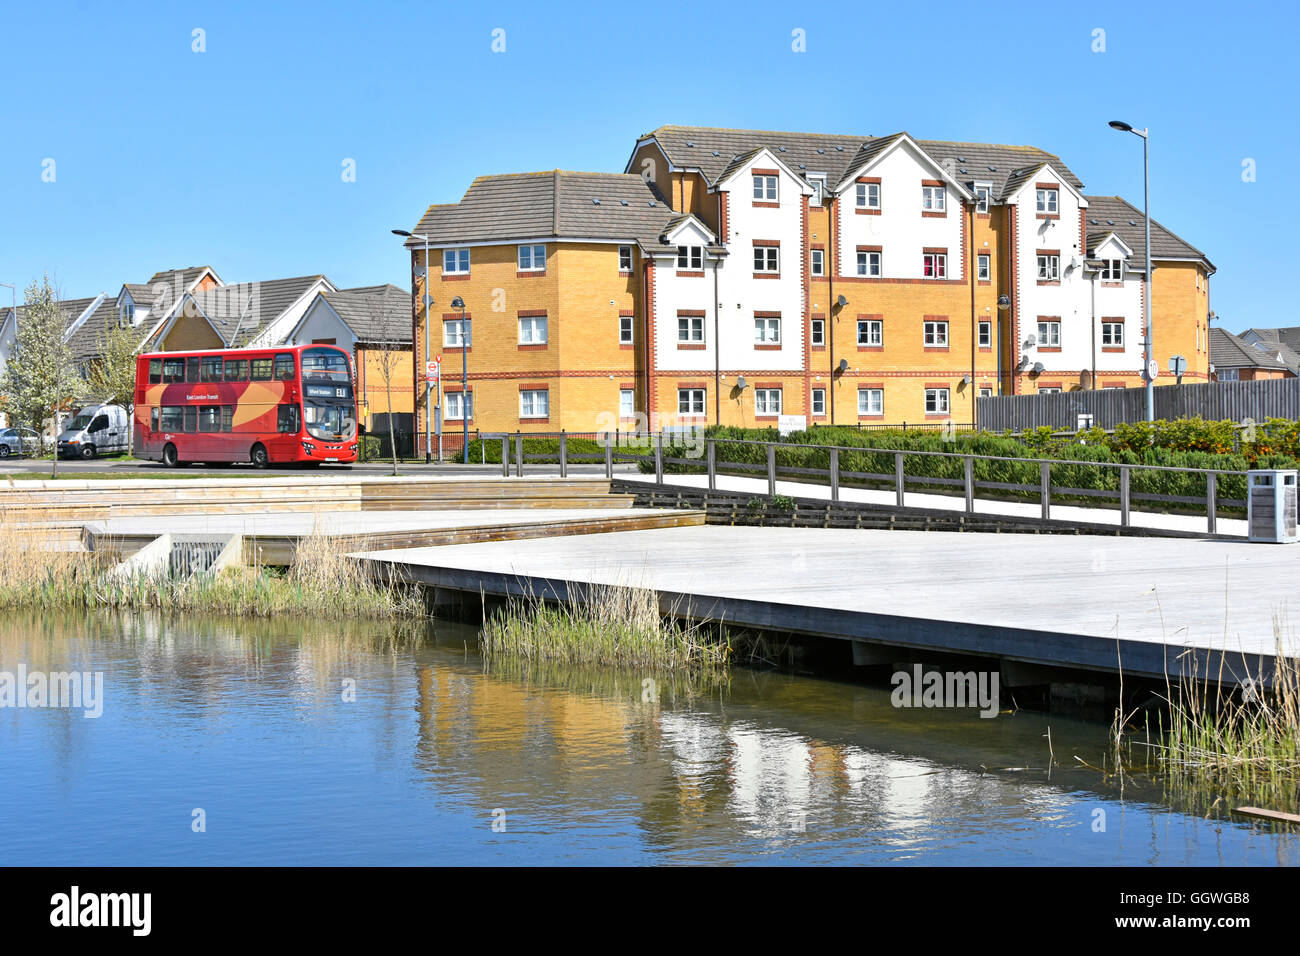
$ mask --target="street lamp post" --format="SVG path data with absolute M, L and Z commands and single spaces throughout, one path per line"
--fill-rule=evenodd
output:
M 417 235 L 405 230 L 393 229 L 392 233 L 400 237 L 420 239 L 424 241 L 425 275 L 423 300 L 425 312 L 424 356 L 426 368 L 425 382 L 426 386 L 426 465 L 431 461 L 431 435 L 433 411 L 433 391 L 430 386 L 427 370 L 427 365 L 429 361 L 431 312 L 433 302 L 430 292 L 431 282 L 429 240 L 428 235 Z M 441 437 L 441 428 L 438 433 Z
M 1153 264 L 1151 258 L 1151 233 L 1149 205 L 1149 127 L 1140 130 L 1123 121 L 1115 120 L 1109 122 L 1111 128 L 1140 136 L 1143 142 L 1145 258 L 1144 324 L 1147 365 L 1143 372 L 1146 383 L 1146 408 L 1148 421 L 1154 421 L 1154 378 L 1160 369 L 1155 359 L 1151 313 L 1151 299 Z
M 452 308 L 459 308 L 461 316 L 459 341 L 461 346 L 462 364 L 461 412 L 463 427 L 463 439 L 462 454 L 464 463 L 469 465 L 468 424 L 470 412 L 470 397 L 467 386 L 467 352 L 471 344 L 471 337 L 468 333 L 465 316 L 466 305 L 462 297 L 457 296 L 451 302 Z

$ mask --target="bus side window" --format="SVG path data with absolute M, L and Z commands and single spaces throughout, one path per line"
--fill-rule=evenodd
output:
M 165 406 L 161 408 L 160 419 L 161 430 L 168 433 L 178 432 L 182 430 L 183 420 L 183 410 L 181 406 Z
M 158 407 L 152 407 L 150 410 L 150 430 L 156 433 L 159 429 L 159 418 L 160 412 Z
M 272 360 L 269 358 L 253 358 L 251 364 L 252 370 L 251 379 L 254 381 L 269 381 L 272 377 Z
M 184 381 L 185 369 L 185 363 L 183 359 L 164 359 L 162 379 L 164 383 L 179 382 Z
M 221 406 L 204 406 L 199 409 L 199 424 L 198 431 L 207 433 L 218 432 L 221 430 Z
M 282 381 L 291 381 L 295 376 L 295 370 L 294 357 L 292 353 L 276 354 L 274 361 L 275 367 L 275 379 Z
M 196 432 L 197 428 L 197 407 L 191 406 L 183 407 L 183 432 L 190 433 Z
M 227 382 L 242 382 L 248 380 L 248 360 L 242 360 L 226 359 L 224 367 L 224 380 Z
M 222 380 L 223 366 L 223 359 L 219 356 L 202 357 L 200 379 L 203 383 L 218 382 Z
M 228 405 L 221 407 L 221 431 L 229 433 L 233 431 L 233 416 L 234 406 Z
M 294 404 L 283 404 L 278 406 L 278 430 L 283 433 L 296 434 L 300 429 L 298 406 Z
M 150 384 L 161 384 L 162 380 L 162 359 L 151 359 L 149 362 L 149 380 Z
M 188 383 L 197 383 L 200 379 L 200 357 L 189 357 L 186 361 L 186 370 L 185 381 Z

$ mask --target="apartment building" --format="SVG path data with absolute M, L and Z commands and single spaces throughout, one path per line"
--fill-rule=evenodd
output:
M 481 430 L 589 430 L 638 419 L 764 426 L 790 416 L 805 423 L 972 422 L 976 396 L 1140 385 L 1146 361 L 1143 345 L 1143 215 L 1120 197 L 1088 196 L 1079 177 L 1057 156 L 1035 147 L 917 140 L 905 132 L 879 137 L 665 126 L 638 139 L 623 174 L 550 172 L 479 178 L 459 203 L 429 207 L 410 240 L 412 288 L 422 295 L 426 239 L 429 251 L 432 351 L 442 348 L 446 422 L 466 413 Z M 1169 358 L 1185 358 L 1184 380 L 1209 380 L 1209 277 L 1215 269 L 1204 253 L 1152 221 L 1153 303 L 1158 384 L 1173 382 Z M 479 403 L 459 398 L 459 334 L 472 328 L 467 380 Z M 423 368 L 424 310 L 416 309 L 416 367 Z M 448 304 L 458 296 L 466 305 L 465 325 Z

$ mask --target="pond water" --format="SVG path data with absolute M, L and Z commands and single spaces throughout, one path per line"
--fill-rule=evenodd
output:
M 96 613 L 79 615 L 8 615 L 0 625 L 0 673 L 101 672 L 102 714 L 87 718 L 85 708 L 0 706 L 0 864 L 73 865 L 263 864 L 868 863 L 925 864 L 1290 864 L 1300 858 L 1296 836 L 1262 825 L 1205 816 L 1214 795 L 1169 794 L 1158 779 L 1140 776 L 1120 782 L 1073 759 L 1102 767 L 1106 725 L 1026 711 L 982 720 L 974 710 L 896 709 L 887 688 L 736 668 L 726 686 L 705 686 L 629 673 L 485 671 L 472 627 L 444 623 L 413 633 L 374 623 L 161 618 Z M 1058 765 L 1048 769 L 1048 730 Z

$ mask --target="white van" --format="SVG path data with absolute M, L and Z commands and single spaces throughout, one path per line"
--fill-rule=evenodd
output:
M 130 451 L 129 414 L 122 405 L 103 404 L 84 407 L 57 436 L 57 452 L 60 457 L 76 457 L 91 459 L 99 455 L 109 455 Z

